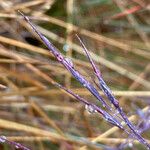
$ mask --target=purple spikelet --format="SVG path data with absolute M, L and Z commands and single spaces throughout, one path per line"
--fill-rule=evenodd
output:
M 110 109 L 110 107 L 103 99 L 98 92 L 90 82 L 88 81 L 76 70 L 75 69 L 71 63 L 68 63 L 70 62 L 63 57 L 63 56 L 51 42 L 50 44 L 50 41 L 36 29 L 36 27 L 30 22 L 28 17 L 23 15 L 20 11 L 21 14 L 24 18 L 30 25 L 35 32 L 36 32 L 43 42 L 47 47 L 50 51 L 60 63 L 64 65 L 64 66 L 73 76 L 76 80 L 80 82 L 80 84 L 81 84 L 91 92 L 102 104 L 102 105 L 108 109 Z
M 24 150 L 30 150 L 30 149 L 26 147 L 19 143 L 12 141 L 8 140 L 5 136 L 0 136 L 0 143 L 7 143 L 8 145 L 12 145 L 13 146 L 17 149 Z
M 25 16 L 20 12 L 19 11 L 26 21 L 38 35 L 50 51 L 59 62 L 64 65 L 64 66 L 72 75 L 76 80 L 80 82 L 80 84 L 84 86 L 86 88 L 101 102 L 103 106 L 105 106 L 107 110 L 111 111 L 111 108 L 104 100 L 94 86 L 81 75 L 67 59 L 63 57 L 63 56 L 44 35 L 42 35 L 30 21 L 28 17 Z M 78 37 L 87 56 L 89 60 L 92 65 L 94 72 L 97 77 L 98 78 L 100 87 L 109 100 L 112 105 L 113 103 L 113 105 L 125 122 L 132 132 L 131 134 L 132 134 L 136 137 L 138 141 L 145 145 L 149 150 L 150 148 L 150 144 L 147 143 L 147 142 L 140 134 L 128 119 L 127 117 L 120 106 L 118 100 L 116 100 L 111 91 L 103 79 L 99 70 L 94 63 L 88 51 L 83 43 L 79 37 Z M 71 90 L 67 89 L 59 84 L 57 83 L 52 83 L 55 85 L 64 90 L 73 96 L 79 101 L 83 103 L 88 106 L 92 107 L 93 109 L 99 113 L 110 123 L 126 131 L 118 120 L 114 117 L 94 104 L 90 103 L 84 99 L 77 95 L 72 92 Z
M 107 97 L 108 99 L 118 111 L 119 113 L 122 117 L 124 121 L 131 130 L 135 136 L 139 141 L 140 142 L 145 145 L 150 149 L 150 144 L 148 144 L 144 138 L 140 135 L 132 123 L 130 122 L 120 106 L 119 107 L 119 103 L 118 100 L 116 100 L 110 89 L 107 85 L 103 79 L 101 74 L 99 70 L 96 66 L 91 57 L 87 49 L 82 41 L 79 37 L 80 36 L 76 35 L 80 42 L 89 60 L 91 64 L 95 74 L 98 79 L 99 83 L 100 86 L 99 86 Z

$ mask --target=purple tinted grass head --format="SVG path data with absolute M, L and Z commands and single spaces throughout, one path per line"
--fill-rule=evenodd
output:
M 12 141 L 8 140 L 5 136 L 0 136 L 0 143 L 5 143 L 9 145 L 12 145 L 14 148 L 22 150 L 30 150 L 30 149 L 26 147 L 19 143 Z
M 108 109 L 107 110 L 111 111 L 111 110 L 110 106 L 106 103 L 94 86 L 81 75 L 67 59 L 63 57 L 63 56 L 44 35 L 42 35 L 30 21 L 28 17 L 24 16 L 20 11 L 19 13 L 23 16 L 27 23 L 28 23 L 41 39 L 43 42 L 54 56 L 60 63 L 64 65 L 64 66 L 72 75 L 77 81 L 79 81 L 81 85 L 82 85 L 90 91 L 102 104 L 104 106 Z M 94 72 L 96 75 L 99 81 L 100 87 L 104 93 L 108 98 L 111 104 L 115 105 L 114 106 L 118 111 L 120 115 L 123 119 L 124 121 L 130 129 L 135 137 L 143 144 L 149 149 L 150 149 L 150 146 L 144 138 L 140 135 L 136 129 L 128 119 L 127 117 L 120 106 L 119 107 L 119 102 L 116 100 L 111 91 L 103 79 L 99 70 L 94 63 L 88 51 L 83 43 L 80 38 L 79 39 L 84 50 L 89 60 L 92 65 Z M 103 115 L 104 118 L 107 119 L 108 122 L 119 127 L 119 128 L 123 128 L 120 122 L 105 111 L 104 111 L 95 105 L 91 104 L 86 101 L 85 101 L 78 96 L 74 94 L 69 90 L 59 85 L 56 86 L 58 86 L 66 91 L 75 97 L 79 100 L 80 98 L 80 102 L 84 102 L 83 103 L 93 107 L 94 105 L 94 109 Z M 55 84 L 57 83 L 52 83 Z
M 19 11 L 24 18 L 30 25 L 35 32 L 36 32 L 43 42 L 54 56 L 60 63 L 64 65 L 64 66 L 72 75 L 76 80 L 80 82 L 80 84 L 81 84 L 91 92 L 102 104 L 102 105 L 108 109 L 110 109 L 110 107 L 104 100 L 100 95 L 93 85 L 88 81 L 76 70 L 75 69 L 72 64 L 73 63 L 71 63 L 65 58 L 63 56 L 51 42 L 50 44 L 50 41 L 36 29 L 36 27 L 32 24 L 27 16 L 25 16 Z
M 91 64 L 95 74 L 99 81 L 99 86 L 100 84 L 99 88 L 100 87 L 104 93 L 108 98 L 113 105 L 117 108 L 119 104 L 117 100 L 116 100 L 112 94 L 112 92 L 111 91 L 102 78 L 101 72 L 100 71 L 95 64 L 91 57 L 89 52 L 88 51 L 86 47 L 79 36 L 76 34 L 76 35 L 82 46 L 84 51 L 85 51 L 86 54 L 88 59 L 89 59 L 89 60 Z
M 150 108 L 147 108 L 149 109 L 145 112 L 144 112 L 140 109 L 138 107 L 137 112 L 141 118 L 139 121 L 137 126 L 136 127 L 138 130 L 140 134 L 141 134 L 150 128 Z M 131 134 L 126 140 L 125 142 L 120 144 L 117 148 L 116 150 L 120 149 L 120 150 L 124 149 L 128 147 L 131 147 L 129 148 L 133 147 L 133 139 L 131 138 Z
M 100 86 L 99 86 L 107 97 L 108 99 L 111 103 L 116 108 L 123 119 L 124 121 L 131 130 L 135 136 L 139 141 L 140 142 L 145 145 L 150 149 L 150 144 L 148 143 L 147 142 L 139 133 L 138 131 L 131 122 L 130 122 L 120 106 L 119 107 L 119 103 L 118 100 L 116 100 L 112 93 L 110 89 L 107 85 L 103 79 L 99 70 L 92 59 L 89 52 L 88 51 L 86 47 L 78 35 L 76 35 L 80 42 L 89 60 L 91 64 L 95 74 L 98 79 L 99 83 Z

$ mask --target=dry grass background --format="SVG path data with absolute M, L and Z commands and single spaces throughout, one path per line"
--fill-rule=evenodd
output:
M 149 112 L 150 96 L 150 66 L 149 62 L 150 58 L 150 42 L 149 38 L 150 32 L 150 22 L 149 18 L 150 14 L 150 5 L 148 0 L 127 0 L 123 1 L 115 0 L 80 0 L 36 0 L 26 1 L 16 0 L 12 1 L 6 0 L 0 0 L 0 85 L 0 135 L 4 135 L 10 140 L 17 141 L 34 150 L 53 150 L 58 149 L 63 150 L 82 149 L 104 149 L 105 145 L 112 147 L 124 142 L 126 142 L 127 135 L 117 128 L 110 125 L 96 114 L 89 114 L 81 104 L 68 95 L 68 94 L 53 86 L 52 83 L 57 82 L 61 83 L 75 92 L 93 102 L 96 103 L 95 99 L 84 87 L 80 86 L 62 66 L 53 57 L 31 30 L 16 10 L 20 10 L 29 16 L 31 20 L 35 23 L 40 31 L 49 38 L 60 51 L 67 57 L 71 58 L 78 70 L 88 79 L 93 82 L 94 76 L 92 69 L 84 54 L 79 42 L 75 37 L 75 33 L 81 36 L 84 42 L 90 51 L 94 60 L 99 66 L 105 80 L 113 91 L 114 95 L 119 99 L 121 105 L 131 120 L 136 124 L 142 119 L 137 115 L 137 111 Z M 129 149 L 144 149 L 136 140 L 133 148 L 126 147 Z M 2 143 L 0 149 L 12 149 L 14 148 Z M 150 132 L 148 129 L 143 135 L 146 139 L 150 139 Z

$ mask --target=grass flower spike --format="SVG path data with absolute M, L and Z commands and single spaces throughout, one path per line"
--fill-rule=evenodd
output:
M 30 21 L 28 17 L 24 15 L 20 12 L 21 14 L 24 18 L 27 23 L 28 23 L 41 39 L 43 42 L 54 56 L 72 75 L 78 82 L 91 92 L 91 94 L 95 96 L 96 99 L 100 102 L 102 107 L 101 108 L 94 104 L 89 102 L 83 98 L 76 94 L 72 92 L 72 91 L 57 83 L 53 84 L 64 90 L 75 98 L 80 102 L 83 103 L 90 112 L 96 112 L 100 114 L 106 121 L 115 126 L 116 126 L 121 129 L 128 133 L 131 136 L 135 138 L 149 149 L 150 149 L 150 145 L 140 134 L 136 128 L 128 119 L 126 115 L 120 106 L 118 101 L 113 95 L 111 91 L 103 79 L 101 73 L 97 67 L 96 66 L 89 53 L 87 49 L 80 38 L 77 36 L 89 60 L 91 64 L 95 74 L 99 82 L 99 87 L 104 93 L 108 99 L 109 100 L 109 104 L 104 100 L 92 83 L 91 83 L 83 77 L 83 75 L 79 73 L 80 72 L 76 70 L 72 62 L 68 61 L 68 59 L 66 59 L 44 35 L 39 32 L 36 28 Z M 119 114 L 122 119 L 126 124 L 129 128 L 130 132 L 125 129 L 126 128 L 122 126 L 121 123 L 118 118 L 113 115 L 113 109 L 111 108 L 111 104 L 117 110 Z M 112 115 L 111 113 L 112 111 Z

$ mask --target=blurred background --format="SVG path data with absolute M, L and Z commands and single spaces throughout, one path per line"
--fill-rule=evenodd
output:
M 29 17 L 32 22 L 36 25 L 37 29 L 47 37 L 59 50 L 68 60 L 73 62 L 76 69 L 87 79 L 94 84 L 95 77 L 91 66 L 81 47 L 79 42 L 75 35 L 78 34 L 82 39 L 84 43 L 91 53 L 93 59 L 99 67 L 104 79 L 112 90 L 115 96 L 119 101 L 123 109 L 130 118 L 134 124 L 141 128 L 147 127 L 142 135 L 148 140 L 150 140 L 150 111 L 149 107 L 150 103 L 150 28 L 150 5 L 149 0 L 54 0 L 0 0 L 0 135 L 6 136 L 10 140 L 18 142 L 33 150 L 69 150 L 108 149 L 117 148 L 120 144 L 125 143 L 124 149 L 144 150 L 145 148 L 138 143 L 129 142 L 127 134 L 107 123 L 99 114 L 89 114 L 83 105 L 58 88 L 53 86 L 52 82 L 58 82 L 95 104 L 99 104 L 95 98 L 69 74 L 69 72 L 60 64 L 56 60 L 42 43 L 17 11 L 19 10 Z M 1 142 L 0 149 L 4 150 L 15 149 L 7 144 Z M 103 96 L 103 92 L 99 91 Z

